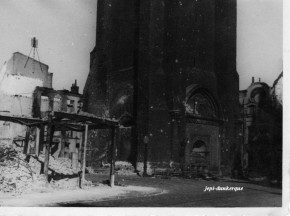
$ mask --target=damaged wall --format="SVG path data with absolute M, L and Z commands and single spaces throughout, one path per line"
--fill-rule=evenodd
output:
M 7 73 L 6 73 L 0 83 L 0 91 L 7 95 L 24 95 L 30 97 L 32 97 L 32 94 L 36 86 L 43 86 L 44 84 L 44 82 L 43 81 L 39 79 L 31 78 L 23 76 L 15 75 L 11 75 Z
M 12 54 L 12 57 L 6 62 L 5 62 L 0 72 L 0 113 L 10 115 L 28 117 L 33 117 L 33 109 L 35 98 L 35 91 L 37 87 L 42 88 L 53 94 L 53 99 L 52 97 L 53 104 L 52 106 L 54 111 L 66 111 L 70 113 L 76 113 L 79 108 L 79 103 L 81 99 L 81 95 L 78 92 L 72 93 L 66 90 L 56 91 L 52 89 L 52 73 L 48 73 L 49 66 L 18 52 Z M 24 139 L 26 131 L 26 126 L 14 123 L 0 121 L 0 140 L 11 140 L 16 137 L 21 137 Z M 81 133 L 67 133 L 66 142 L 67 144 L 65 157 L 71 157 L 71 153 L 75 152 L 78 154 L 76 150 L 76 144 L 81 142 Z M 43 114 L 36 117 L 45 117 L 49 108 L 49 99 L 47 94 L 39 97 L 39 113 Z M 55 156 L 57 155 L 60 148 L 60 140 L 61 134 L 57 131 L 54 138 L 54 143 L 59 143 L 54 145 Z M 74 88 L 78 88 L 75 83 Z M 68 144 L 72 142 L 72 146 Z
M 0 94 L 1 99 L 0 107 L 0 111 L 2 112 L 6 112 L 12 115 L 24 116 L 31 117 L 32 111 L 32 101 L 33 101 L 32 97 L 30 97 L 19 95 L 2 95 Z
M 23 96 L 19 95 L 15 96 L 16 95 L 4 95 L 0 93 L 0 113 L 3 114 L 19 116 L 24 116 L 31 117 L 32 109 L 32 98 L 30 97 Z M 3 139 L 10 140 L 14 137 L 19 136 L 25 137 L 25 133 L 26 127 L 19 124 L 8 122 L 0 121 L 0 140 Z
M 24 76 L 28 78 L 32 78 L 40 80 L 44 83 L 41 86 L 52 88 L 52 78 L 53 74 L 47 71 L 49 69 L 48 65 L 44 64 L 43 63 L 29 57 L 19 52 L 15 52 L 11 58 L 7 61 L 7 73 L 11 74 L 12 75 Z

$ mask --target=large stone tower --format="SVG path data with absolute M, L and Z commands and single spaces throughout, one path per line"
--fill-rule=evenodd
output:
M 144 136 L 149 136 L 148 151 L 148 161 L 157 164 L 167 163 L 171 161 L 183 164 L 188 167 L 198 165 L 197 169 L 206 169 L 217 171 L 229 172 L 233 159 L 231 158 L 232 152 L 238 149 L 238 128 L 237 121 L 239 114 L 238 96 L 239 92 L 239 79 L 236 69 L 236 0 L 148 0 L 144 1 L 128 0 L 98 0 L 96 43 L 95 49 L 91 53 L 91 60 L 90 71 L 84 91 L 85 101 L 85 107 L 88 111 L 96 114 L 119 118 L 123 116 L 131 116 L 134 124 L 130 138 L 119 137 L 119 160 L 143 161 L 144 151 Z

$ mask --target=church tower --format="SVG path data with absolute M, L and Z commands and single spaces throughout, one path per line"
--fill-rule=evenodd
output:
M 128 160 L 135 163 L 142 162 L 145 156 L 151 164 L 158 166 L 174 162 L 182 168 L 208 170 L 215 172 L 229 173 L 231 169 L 231 151 L 235 151 L 238 147 L 238 126 L 239 109 L 238 105 L 239 79 L 236 69 L 236 0 L 181 0 L 177 1 L 167 0 L 148 0 L 144 1 L 128 0 L 98 0 L 96 43 L 95 49 L 91 53 L 91 59 L 90 72 L 84 89 L 85 107 L 89 112 L 121 119 L 125 116 L 131 120 L 130 136 L 120 138 L 118 147 L 120 152 L 118 156 L 120 160 Z M 144 143 L 144 136 L 149 138 L 148 144 Z

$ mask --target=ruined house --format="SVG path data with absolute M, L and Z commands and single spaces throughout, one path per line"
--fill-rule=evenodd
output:
M 272 87 L 260 80 L 255 82 L 254 78 L 252 78 L 252 82 L 247 89 L 240 91 L 240 98 L 241 114 L 243 121 L 243 170 L 245 171 L 245 175 L 252 177 L 266 176 L 273 180 L 281 180 L 282 176 L 282 99 L 282 86 L 283 76 L 282 72 L 274 82 Z
M 33 91 L 38 86 L 52 88 L 52 79 L 53 73 L 48 72 L 49 66 L 37 61 L 19 52 L 15 52 L 12 56 L 2 67 L 0 74 L 0 113 L 5 114 L 21 116 L 32 117 Z M 7 122 L 1 122 L 0 139 L 3 140 L 10 140 L 17 136 L 24 136 L 26 128 L 21 125 Z
M 0 115 L 32 119 L 45 119 L 47 116 L 47 111 L 58 111 L 70 113 L 76 113 L 80 111 L 82 104 L 82 96 L 79 92 L 79 88 L 76 82 L 72 84 L 71 91 L 65 90 L 54 90 L 52 87 L 52 80 L 53 74 L 48 71 L 49 67 L 45 64 L 18 52 L 12 54 L 12 56 L 2 67 L 0 75 Z M 24 145 L 25 136 L 29 136 L 29 145 L 23 148 L 26 154 L 38 154 L 43 151 L 43 143 L 39 141 L 39 137 L 42 130 L 39 126 L 33 126 L 31 127 L 20 124 L 7 121 L 0 121 L 0 142 L 17 143 L 22 146 Z M 78 165 L 79 156 L 80 152 L 78 151 L 82 138 L 82 132 L 66 130 L 67 131 L 55 131 L 53 139 L 53 145 L 51 148 L 51 155 L 55 157 L 64 157 L 74 159 L 74 166 Z M 46 130 L 45 127 L 42 135 L 45 139 Z
M 84 107 L 86 111 L 100 115 L 105 115 L 126 121 L 128 124 L 126 129 L 121 130 L 118 141 L 118 152 L 117 159 L 130 161 L 135 165 L 146 160 L 153 166 L 160 166 L 173 164 L 188 169 L 228 174 L 234 169 L 233 164 L 235 152 L 240 151 L 238 131 L 240 127 L 239 116 L 239 77 L 236 70 L 236 0 L 196 0 L 164 1 L 160 0 L 140 1 L 129 0 L 125 1 L 98 0 L 97 15 L 96 46 L 91 53 L 90 70 L 84 90 Z

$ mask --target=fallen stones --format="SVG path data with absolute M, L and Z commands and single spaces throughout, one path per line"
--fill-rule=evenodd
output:
M 9 159 L 5 158 L 1 160 L 0 169 L 1 176 L 0 177 L 0 193 L 9 193 L 15 195 L 30 191 L 45 192 L 60 188 L 65 189 L 69 189 L 78 188 L 79 184 L 79 178 L 69 178 L 58 180 L 59 181 L 52 180 L 51 184 L 47 184 L 45 176 L 41 172 L 43 167 L 44 159 L 44 155 L 42 154 L 38 157 L 32 155 L 28 157 L 22 153 L 23 148 L 15 145 L 9 145 L 9 151 L 14 152 Z M 72 169 L 71 160 L 67 158 L 55 158 L 50 155 L 49 162 L 49 174 L 52 174 L 60 176 L 65 176 L 69 175 L 72 176 L 78 174 L 79 169 Z M 84 187 L 91 187 L 92 183 L 88 181 L 84 183 Z M 7 147 L 6 144 L 0 144 L 1 147 Z

